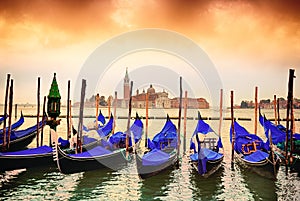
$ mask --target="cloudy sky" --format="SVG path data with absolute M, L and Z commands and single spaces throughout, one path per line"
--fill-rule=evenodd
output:
M 0 90 L 3 94 L 0 98 L 0 103 L 4 102 L 4 93 L 6 76 L 9 72 L 14 80 L 15 91 L 14 96 L 15 103 L 36 102 L 36 89 L 37 77 L 41 76 L 41 95 L 47 95 L 54 71 L 56 72 L 63 102 L 66 98 L 67 79 L 71 81 L 73 95 L 80 92 L 73 89 L 82 68 L 89 57 L 99 46 L 115 37 L 131 31 L 152 28 L 167 30 L 177 33 L 196 43 L 208 56 L 213 63 L 219 75 L 224 89 L 225 101 L 229 103 L 230 90 L 235 90 L 235 102 L 254 99 L 254 87 L 259 86 L 259 99 L 273 98 L 274 94 L 286 98 L 287 90 L 288 68 L 296 68 L 295 91 L 294 96 L 300 97 L 298 74 L 300 67 L 300 7 L 297 1 L 265 0 L 222 0 L 185 1 L 175 0 L 103 0 L 99 1 L 93 0 L 11 0 L 9 1 L 0 1 Z M 97 90 L 107 96 L 119 87 L 127 67 L 134 77 L 135 74 L 147 80 L 150 74 L 143 74 L 139 68 L 162 66 L 162 69 L 168 68 L 183 76 L 183 80 L 190 80 L 188 73 L 175 55 L 172 59 L 164 53 L 159 56 L 154 52 L 145 51 L 140 54 L 131 54 L 115 59 L 113 63 L 118 66 L 115 72 L 104 67 L 110 74 L 112 84 L 101 84 Z M 209 99 L 209 86 L 202 90 L 205 83 L 201 83 L 198 90 L 194 83 L 188 84 L 195 96 L 202 96 Z M 172 95 L 177 96 L 177 79 L 173 87 L 155 80 L 156 85 L 167 89 Z M 145 83 L 140 83 L 136 87 L 141 89 L 146 88 Z M 87 79 L 88 87 L 93 83 Z M 182 68 L 175 67 L 179 62 Z M 162 43 L 163 39 L 156 39 Z M 120 91 L 119 96 L 124 94 Z

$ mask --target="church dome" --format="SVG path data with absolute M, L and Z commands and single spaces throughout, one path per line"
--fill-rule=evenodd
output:
M 152 94 L 156 93 L 155 92 L 155 89 L 153 87 L 151 83 L 150 86 L 147 90 L 147 93 Z

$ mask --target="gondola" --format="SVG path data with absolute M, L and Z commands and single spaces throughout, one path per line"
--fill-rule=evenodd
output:
M 276 179 L 280 163 L 280 160 L 278 156 L 272 152 L 272 149 L 270 149 L 269 141 L 265 142 L 258 136 L 254 134 L 250 134 L 247 130 L 235 121 L 234 122 L 234 133 L 235 137 L 234 142 L 234 158 L 237 162 L 239 164 L 243 167 L 248 169 L 264 177 L 272 179 Z M 230 141 L 232 144 L 232 128 L 230 128 Z
M 285 164 L 285 158 L 286 152 L 285 154 L 286 138 L 286 128 L 282 125 L 280 124 L 276 125 L 269 120 L 259 112 L 259 121 L 260 123 L 264 128 L 266 138 L 269 138 L 269 133 L 270 133 L 272 137 L 272 141 L 274 149 L 277 155 L 279 155 L 282 160 L 283 164 Z M 294 133 L 293 136 L 293 159 L 289 164 L 292 171 L 300 172 L 300 134 L 298 133 Z M 292 132 L 289 132 L 288 139 L 288 146 L 287 150 L 290 151 L 290 133 Z
M 69 153 L 63 150 L 58 145 L 54 146 L 54 157 L 58 168 L 62 173 L 67 174 L 105 168 L 116 170 L 119 169 L 128 163 L 131 159 L 130 155 L 126 154 L 126 150 L 123 146 L 124 134 L 123 132 L 118 132 L 113 135 L 109 137 L 108 133 L 106 130 L 102 130 L 101 133 L 97 132 L 102 138 L 94 142 L 92 146 L 86 146 L 82 153 Z M 139 141 L 142 134 L 143 126 L 142 122 L 137 114 L 137 117 L 134 123 L 131 127 L 130 130 L 133 135 L 135 139 L 135 143 Z M 112 129 L 113 118 L 112 114 L 110 120 L 106 125 L 101 128 L 108 128 L 108 127 Z M 52 136 L 56 136 L 55 134 Z M 108 139 L 105 138 L 110 137 Z
M 36 148 L 31 148 L 24 150 L 17 151 L 11 152 L 0 153 L 0 165 L 1 163 L 0 171 L 12 170 L 16 169 L 25 168 L 32 168 L 44 166 L 51 167 L 57 167 L 53 161 L 53 152 L 51 146 L 44 145 Z M 83 147 L 85 149 L 90 149 L 93 147 L 97 146 L 97 139 L 88 136 L 84 136 L 84 140 Z M 111 132 L 112 128 L 113 116 L 110 121 L 103 127 L 101 133 L 107 133 Z M 60 139 L 65 143 L 68 142 L 68 145 L 64 144 L 59 147 L 66 151 L 71 152 L 75 151 L 70 149 L 70 145 L 68 140 L 64 140 Z M 39 128 L 41 129 L 41 123 Z
M 136 157 L 137 169 L 139 176 L 143 179 L 152 176 L 156 175 L 165 170 L 174 167 L 178 165 L 177 137 L 177 131 L 176 127 L 170 119 L 168 114 L 167 119 L 165 124 L 162 130 L 153 137 L 152 141 L 148 138 L 148 144 L 146 152 L 140 147 L 137 151 Z
M 42 166 L 55 167 L 53 160 L 52 148 L 48 146 L 44 145 L 36 148 L 27 149 L 19 151 L 12 152 L 8 152 L 0 153 L 0 172 L 11 170 L 27 168 L 31 168 L 38 167 Z
M 220 137 L 215 132 L 202 118 L 199 111 L 198 113 L 198 122 L 195 130 L 190 140 L 190 161 L 195 170 L 203 177 L 206 178 L 215 173 L 221 166 L 224 158 L 224 154 L 220 152 L 220 148 L 223 148 L 222 142 Z
M 23 130 L 12 131 L 10 137 L 9 149 L 6 151 L 12 151 L 21 150 L 27 147 L 33 140 L 36 136 L 37 132 L 37 125 L 35 125 L 33 126 Z M 39 129 L 43 128 L 42 127 L 43 121 L 40 121 L 39 124 Z M 3 140 L 1 137 L 0 142 L 0 146 L 2 149 L 3 144 Z M 7 138 L 6 142 L 8 142 L 8 135 Z M 45 124 L 47 122 L 44 122 L 44 126 Z
M 143 123 L 140 118 L 137 112 L 134 123 L 133 123 L 130 128 L 130 132 L 128 137 L 129 145 L 128 143 L 129 151 L 132 152 L 133 150 L 133 146 L 136 146 L 141 140 L 143 132 Z M 108 142 L 110 147 L 115 149 L 122 148 L 126 148 L 126 132 L 117 132 L 115 133 L 109 137 Z
M 112 114 L 111 115 L 109 121 L 104 125 L 100 127 L 96 130 L 90 131 L 89 129 L 85 136 L 84 134 L 83 137 L 83 143 L 82 141 L 83 146 L 83 150 L 87 150 L 92 148 L 98 145 L 101 140 L 107 140 L 109 137 L 113 129 L 114 118 Z M 74 144 L 76 140 L 77 136 L 73 136 L 73 145 L 70 144 L 70 141 L 72 141 L 72 139 L 68 140 L 66 140 L 60 137 L 58 138 L 58 142 L 61 148 L 64 149 L 71 149 L 69 150 L 70 152 L 73 148 L 74 150 Z M 77 132 L 73 127 L 73 135 L 77 133 Z M 91 133 L 97 133 L 96 136 L 90 136 Z
M 97 118 L 98 123 L 97 124 L 95 119 L 94 123 L 94 127 L 92 128 L 88 128 L 87 126 L 83 125 L 83 131 L 88 132 L 92 130 L 95 130 L 100 129 L 105 125 L 106 121 L 104 116 L 101 111 L 100 109 L 100 111 Z
M 21 116 L 17 122 L 16 122 L 11 125 L 11 130 L 13 131 L 19 128 L 24 122 L 24 117 L 21 111 Z M 3 129 L 0 129 L 0 138 L 3 138 Z M 8 130 L 8 127 L 6 127 L 6 134 Z
M 58 168 L 61 173 L 68 174 L 87 171 L 104 168 L 107 168 L 115 170 L 119 169 L 125 165 L 126 165 L 130 158 L 126 156 L 126 150 L 124 149 L 110 150 L 100 145 L 88 150 L 81 153 L 69 154 L 65 152 L 58 146 L 57 139 L 57 133 L 51 129 L 51 136 L 53 139 L 54 145 L 53 150 L 54 148 L 54 159 L 56 162 Z

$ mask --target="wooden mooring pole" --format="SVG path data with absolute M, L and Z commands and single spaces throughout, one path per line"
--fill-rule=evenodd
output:
M 287 166 L 289 162 L 289 158 L 291 154 L 288 154 L 288 143 L 289 139 L 290 125 L 290 113 L 291 109 L 293 106 L 293 88 L 294 74 L 295 69 L 290 69 L 289 72 L 288 90 L 287 103 L 287 108 L 286 125 L 286 133 L 285 150 L 286 168 L 286 172 L 287 170 Z M 292 138 L 292 132 L 290 137 Z
M 181 121 L 181 117 L 182 101 L 182 77 L 180 77 L 180 90 L 179 105 L 179 110 L 178 121 L 177 136 L 178 139 L 176 140 L 178 140 L 177 145 L 178 153 L 177 151 L 179 157 L 180 155 L 180 143 L 181 145 L 180 139 L 181 141 L 180 136 Z
M 6 150 L 6 143 L 7 145 L 6 138 L 6 125 L 7 109 L 8 93 L 9 89 L 10 79 L 10 74 L 7 74 L 7 78 L 6 87 L 5 95 L 4 110 L 3 114 L 5 115 L 5 118 L 3 122 L 3 140 L 2 151 L 5 152 Z
M 231 161 L 232 165 L 233 165 L 234 159 L 234 152 L 235 136 L 234 121 L 234 109 L 233 111 L 234 104 L 234 100 L 233 102 L 234 97 L 234 93 L 235 92 L 231 91 L 231 123 L 232 139 L 232 146 Z
M 257 111 L 258 113 L 258 88 L 256 85 L 255 90 L 255 114 L 254 119 L 255 117 L 254 122 L 254 134 L 257 135 L 257 125 L 258 121 L 257 123 L 258 116 Z
M 43 108 L 42 111 L 43 109 L 42 121 L 43 121 L 42 125 L 41 134 L 40 145 L 43 146 L 43 142 L 44 128 L 45 122 L 47 121 L 46 112 L 46 96 L 44 96 L 43 104 Z
M 84 104 L 85 96 L 86 84 L 86 80 L 84 79 L 82 79 L 81 96 L 80 104 L 79 117 L 78 129 L 77 144 L 76 143 L 77 149 L 77 153 L 81 153 L 82 151 L 82 147 L 83 137 L 82 133 L 83 125 L 83 118 Z
M 70 123 L 70 80 L 68 80 L 67 93 L 67 117 L 66 115 L 67 123 L 67 136 L 66 136 L 68 140 L 71 138 L 71 134 Z
M 15 119 L 17 119 L 17 108 L 18 104 L 15 104 Z
M 278 120 L 277 122 L 278 117 L 277 110 L 277 102 L 276 95 L 274 95 L 274 99 L 273 103 L 274 107 L 274 116 L 275 120 L 274 118 L 275 125 L 278 125 Z
M 186 134 L 187 130 L 186 126 L 187 122 L 187 114 L 188 98 L 188 93 L 189 92 L 185 91 L 184 107 L 184 131 L 183 146 L 183 154 L 187 153 L 186 152 Z
M 13 97 L 13 79 L 11 79 L 10 89 L 9 96 L 9 115 L 8 113 L 9 117 L 8 122 L 9 122 L 8 125 L 8 131 L 7 133 L 8 137 L 7 150 L 9 150 L 10 144 L 10 139 L 11 133 L 12 127 L 11 129 L 12 121 L 12 113 Z
M 147 91 L 146 96 L 146 104 L 145 102 L 146 106 L 145 104 L 146 114 L 146 121 L 145 136 L 145 147 L 149 146 L 148 145 L 147 142 L 148 144 L 148 108 L 149 98 L 149 94 Z
M 39 147 L 39 124 L 40 108 L 40 77 L 38 77 L 37 84 L 37 127 L 36 142 L 36 146 Z
M 131 117 L 132 101 L 132 95 L 133 81 L 131 81 L 130 86 L 129 102 L 128 109 L 129 110 L 128 113 L 127 125 L 126 138 L 126 157 L 128 157 L 129 151 L 129 144 L 130 128 L 130 121 Z

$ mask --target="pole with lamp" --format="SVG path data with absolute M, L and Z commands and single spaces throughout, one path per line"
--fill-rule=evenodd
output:
M 54 73 L 54 76 L 52 82 L 51 87 L 49 91 L 49 95 L 46 97 L 48 98 L 47 103 L 47 111 L 49 118 L 47 121 L 47 125 L 49 125 L 51 129 L 52 129 L 56 131 L 56 127 L 60 124 L 60 119 L 57 119 L 57 118 L 60 114 L 60 101 L 61 97 L 59 91 L 58 85 L 56 79 L 56 73 Z M 50 135 L 49 141 L 50 147 L 52 143 L 51 141 L 51 137 Z

